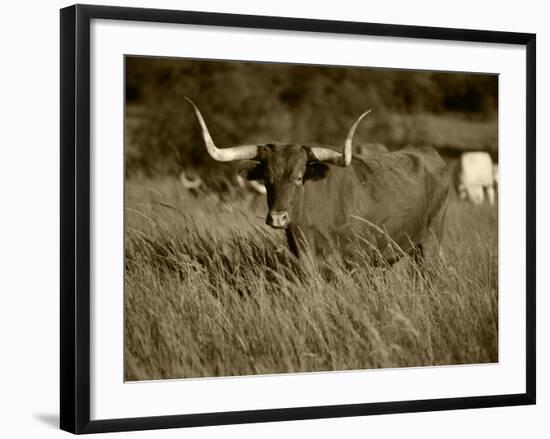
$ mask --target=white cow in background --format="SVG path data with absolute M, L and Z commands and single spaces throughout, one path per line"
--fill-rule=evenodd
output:
M 478 151 L 476 152 L 467 152 L 462 154 L 460 160 L 460 167 L 458 177 L 458 191 L 461 199 L 467 199 L 477 205 L 482 204 L 485 198 L 485 193 L 490 204 L 494 205 L 495 195 L 494 183 L 495 181 L 495 173 L 491 157 L 488 152 Z M 498 167 L 497 169 L 497 179 L 498 177 Z
M 198 196 L 202 189 L 204 189 L 204 185 L 202 180 L 199 175 L 193 173 L 188 171 L 187 172 L 182 170 L 179 176 L 179 180 L 183 187 L 190 193 L 194 196 Z

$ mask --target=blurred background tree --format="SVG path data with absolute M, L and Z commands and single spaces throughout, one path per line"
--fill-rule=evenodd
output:
M 215 142 L 220 146 L 275 141 L 308 143 L 340 146 L 351 124 L 360 113 L 370 108 L 374 111 L 362 124 L 355 137 L 356 142 L 380 142 L 395 150 L 407 144 L 430 144 L 446 152 L 486 149 L 496 156 L 498 140 L 498 76 L 492 75 L 368 68 L 331 67 L 270 63 L 190 60 L 171 58 L 130 57 L 126 58 L 125 154 L 127 175 L 177 174 L 184 168 L 193 167 L 203 174 L 226 173 L 228 168 L 213 162 L 205 152 L 197 122 L 184 97 L 188 96 L 197 104 L 205 118 Z

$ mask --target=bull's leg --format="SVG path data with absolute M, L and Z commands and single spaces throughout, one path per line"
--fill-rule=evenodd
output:
M 419 243 L 412 251 L 411 255 L 411 259 L 409 271 L 413 279 L 414 285 L 415 290 L 417 283 L 427 279 L 426 272 L 425 255 L 423 245 Z
M 490 205 L 494 205 L 495 197 L 495 193 L 494 188 L 491 184 L 491 186 L 487 186 L 486 189 L 487 197 L 490 204 Z
M 439 271 L 438 266 L 443 260 L 444 262 L 443 248 L 439 239 L 434 232 L 430 232 L 430 234 L 420 246 L 421 251 L 416 260 L 417 273 L 429 284 L 433 282 L 438 276 Z
M 449 198 L 448 196 L 437 213 L 432 220 L 429 225 L 428 233 L 422 244 L 423 254 L 424 258 L 432 263 L 439 260 L 446 265 L 445 257 L 442 243 L 443 241 L 445 228 L 447 208 Z
M 399 277 L 404 273 L 409 280 L 412 290 L 416 291 L 430 279 L 426 269 L 426 259 L 423 244 L 419 244 L 408 250 L 406 255 L 393 263 L 391 266 L 391 270 L 388 270 L 388 274 L 392 271 L 398 274 Z
M 413 250 L 412 255 L 412 257 L 413 261 L 416 266 L 421 267 L 423 266 L 425 261 L 425 257 L 424 248 L 422 244 L 420 244 Z
M 468 196 L 468 193 L 466 188 L 464 184 L 462 183 L 460 183 L 458 187 L 458 191 L 459 197 L 461 200 L 465 200 Z
M 313 237 L 307 235 L 298 227 L 292 225 L 285 230 L 286 232 L 287 241 L 290 250 L 300 261 L 301 266 L 304 268 L 306 275 L 312 275 L 316 272 L 315 259 L 316 259 L 314 242 L 313 241 Z
M 484 191 L 483 186 L 477 185 L 469 189 L 469 197 L 471 202 L 476 205 L 480 205 L 483 203 L 484 199 Z
M 297 240 L 295 235 L 290 227 L 285 229 L 289 249 L 295 256 L 299 258 L 300 254 Z
M 321 234 L 318 231 L 310 229 L 304 232 L 298 226 L 292 226 L 287 229 L 287 239 L 292 252 L 297 255 L 300 261 L 300 265 L 304 268 L 305 274 L 310 277 L 320 277 L 329 282 L 334 279 L 334 269 L 336 265 L 347 264 L 343 254 L 332 250 L 338 249 L 344 251 L 338 247 L 330 247 L 330 242 Z

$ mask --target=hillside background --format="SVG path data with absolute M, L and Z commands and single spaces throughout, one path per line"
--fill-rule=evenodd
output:
M 127 176 L 175 175 L 183 169 L 193 168 L 203 175 L 216 170 L 223 173 L 227 169 L 212 162 L 205 152 L 196 120 L 184 97 L 188 96 L 198 105 L 218 146 L 275 141 L 342 145 L 350 126 L 358 115 L 370 107 L 373 111 L 357 130 L 355 142 L 383 143 L 390 149 L 397 149 L 407 144 L 419 145 L 430 144 L 439 149 L 444 156 L 451 157 L 464 150 L 487 150 L 498 161 L 498 77 L 494 75 L 368 68 L 330 67 L 268 63 L 126 57 L 125 155 Z

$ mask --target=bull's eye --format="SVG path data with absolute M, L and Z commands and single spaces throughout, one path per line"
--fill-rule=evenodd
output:
M 298 185 L 302 184 L 303 178 L 303 176 L 302 175 L 298 175 L 298 176 L 295 180 L 295 184 Z

